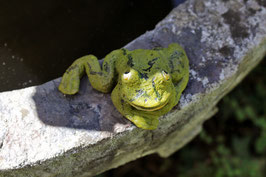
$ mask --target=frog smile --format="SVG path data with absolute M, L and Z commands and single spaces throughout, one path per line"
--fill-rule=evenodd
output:
M 130 105 L 139 110 L 146 111 L 153 111 L 158 110 L 164 107 L 168 102 L 166 102 L 160 105 L 152 107 L 145 107 L 137 105 L 131 102 L 129 102 Z

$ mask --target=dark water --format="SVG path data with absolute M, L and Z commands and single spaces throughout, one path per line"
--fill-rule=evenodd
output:
M 40 1 L 30 0 L 26 1 L 12 0 L 0 2 L 0 91 L 11 90 L 41 84 L 61 76 L 67 67 L 76 59 L 81 56 L 88 54 L 93 54 L 102 59 L 106 54 L 115 49 L 120 48 L 148 30 L 152 30 L 157 23 L 165 17 L 178 2 L 169 0 L 74 0 L 70 1 L 58 0 L 50 0 Z

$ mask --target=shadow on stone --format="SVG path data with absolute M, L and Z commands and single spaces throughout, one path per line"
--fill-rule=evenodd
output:
M 59 92 L 57 88 L 59 84 L 60 78 L 55 80 L 47 83 L 36 88 L 36 92 L 33 97 L 35 103 L 38 116 L 41 121 L 46 125 L 64 127 L 68 128 L 89 130 L 100 131 L 104 131 L 113 132 L 118 124 L 120 125 L 117 127 L 125 126 L 129 126 L 131 123 L 122 116 L 116 109 L 113 105 L 111 101 L 110 94 L 104 94 L 97 91 L 92 88 L 89 83 L 87 78 L 84 77 L 81 81 L 81 84 L 79 93 L 73 96 L 66 96 Z

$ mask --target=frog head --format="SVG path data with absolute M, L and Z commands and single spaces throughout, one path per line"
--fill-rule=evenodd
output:
M 170 74 L 167 71 L 160 69 L 158 71 L 146 72 L 141 72 L 133 68 L 131 68 L 126 71 L 120 75 L 121 79 L 121 93 L 122 99 L 133 107 L 138 110 L 145 111 L 155 111 L 160 109 L 164 107 L 169 101 L 173 95 L 174 90 L 174 86 L 172 82 Z

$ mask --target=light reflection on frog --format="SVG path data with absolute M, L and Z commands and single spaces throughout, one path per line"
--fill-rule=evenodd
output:
M 120 113 L 135 124 L 138 127 L 144 129 L 156 129 L 159 121 L 158 118 L 171 110 L 178 102 L 182 92 L 185 88 L 188 82 L 189 74 L 189 62 L 185 53 L 181 46 L 175 43 L 171 43 L 167 48 L 156 48 L 152 50 L 142 49 L 138 49 L 131 51 L 124 49 L 120 49 L 113 51 L 105 57 L 102 66 L 100 64 L 96 57 L 92 55 L 85 56 L 78 59 L 68 68 L 63 77 L 59 86 L 59 90 L 65 94 L 74 94 L 78 92 L 80 80 L 85 71 L 86 72 L 92 87 L 104 93 L 112 92 L 111 96 L 113 103 Z

